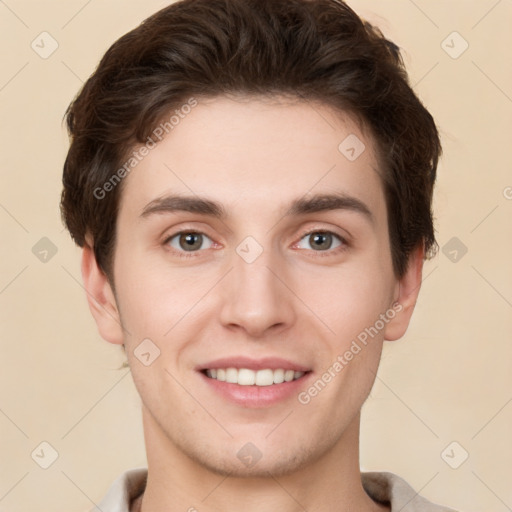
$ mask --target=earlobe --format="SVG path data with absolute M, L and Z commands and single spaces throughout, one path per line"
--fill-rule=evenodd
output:
M 416 303 L 419 292 L 421 287 L 424 250 L 423 245 L 419 245 L 410 255 L 407 269 L 404 275 L 398 282 L 398 293 L 393 308 L 397 314 L 394 317 L 386 326 L 384 333 L 384 339 L 388 341 L 394 341 L 400 339 L 405 333 L 409 325 Z
M 90 310 L 96 322 L 100 334 L 102 338 L 111 343 L 120 344 L 124 343 L 121 321 L 113 291 L 107 276 L 99 267 L 91 245 L 86 244 L 83 248 L 81 266 L 82 277 L 87 294 L 87 298 Z

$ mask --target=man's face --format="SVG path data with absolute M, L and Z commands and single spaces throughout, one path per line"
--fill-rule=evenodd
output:
M 317 104 L 219 98 L 200 102 L 126 177 L 118 218 L 114 270 L 117 305 L 124 330 L 124 340 L 134 381 L 142 399 L 145 422 L 163 449 L 177 450 L 216 472 L 243 475 L 281 474 L 296 470 L 332 451 L 358 422 L 360 409 L 372 386 L 386 331 L 392 323 L 390 310 L 398 296 L 399 284 L 393 274 L 384 194 L 372 141 L 350 118 Z M 198 207 L 199 200 L 214 202 L 223 213 Z M 310 201 L 319 196 L 343 197 L 337 204 L 331 200 Z M 177 196 L 188 201 L 166 201 L 166 196 Z M 376 322 L 383 313 L 389 322 Z M 264 385 L 247 385 L 255 379 Z M 331 379 L 323 375 L 330 368 Z

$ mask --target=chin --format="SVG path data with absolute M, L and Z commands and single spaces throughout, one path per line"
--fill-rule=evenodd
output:
M 268 445 L 260 451 L 254 443 L 246 442 L 239 448 L 226 447 L 220 451 L 212 447 L 199 452 L 196 447 L 189 451 L 185 449 L 185 454 L 201 466 L 213 473 L 222 476 L 229 476 L 233 478 L 259 478 L 280 477 L 292 474 L 311 464 L 316 459 L 322 455 L 311 453 L 303 446 L 275 449 Z

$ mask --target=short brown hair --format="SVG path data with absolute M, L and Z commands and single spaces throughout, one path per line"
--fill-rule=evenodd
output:
M 370 129 L 376 143 L 387 206 L 389 236 L 395 276 L 403 277 L 412 250 L 424 243 L 425 259 L 437 251 L 431 208 L 437 164 L 442 149 L 434 120 L 410 87 L 398 47 L 384 37 L 380 31 L 361 19 L 342 0 L 183 0 L 172 4 L 148 18 L 138 27 L 123 36 L 111 46 L 65 114 L 71 143 L 64 166 L 61 208 L 63 219 L 76 243 L 83 247 L 86 234 L 92 235 L 97 263 L 112 281 L 113 256 L 116 234 L 116 222 L 122 183 L 99 200 L 95 191 L 107 182 L 123 162 L 131 148 L 146 141 L 154 129 L 170 111 L 193 97 L 198 98 L 234 94 L 275 96 L 285 95 L 306 101 L 314 100 L 352 114 Z

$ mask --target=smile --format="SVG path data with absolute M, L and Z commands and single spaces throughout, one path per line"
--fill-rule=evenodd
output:
M 284 382 L 290 382 L 301 378 L 307 372 L 281 369 L 261 369 L 257 371 L 245 368 L 236 369 L 238 368 L 229 367 L 229 368 L 206 369 L 204 372 L 207 377 L 218 381 L 236 384 L 243 386 L 271 386 L 275 384 L 281 384 Z

